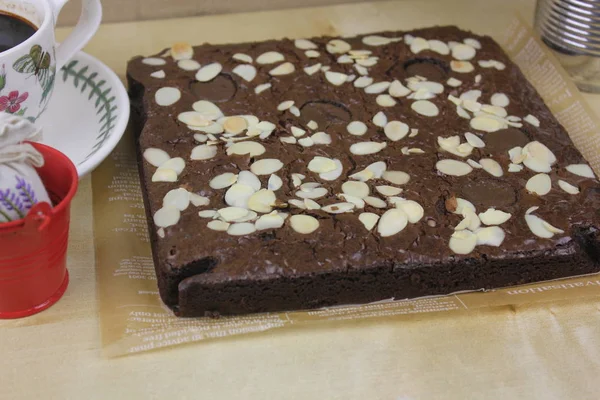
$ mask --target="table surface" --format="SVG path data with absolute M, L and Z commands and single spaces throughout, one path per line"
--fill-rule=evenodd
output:
M 499 308 L 491 311 L 419 316 L 383 322 L 367 321 L 324 326 L 226 339 L 108 360 L 102 353 L 95 283 L 91 204 L 91 181 L 89 177 L 83 180 L 73 205 L 69 263 L 71 284 L 64 298 L 51 309 L 28 319 L 0 322 L 0 399 L 105 399 L 109 398 L 244 399 L 428 399 L 597 399 L 600 386 L 600 303 L 592 301 L 573 301 L 541 305 Z M 367 3 L 290 11 L 281 11 L 175 20 L 103 25 L 86 50 L 101 59 L 123 77 L 127 59 L 136 54 L 150 54 L 178 40 L 217 42 L 266 39 L 271 37 L 358 33 L 387 28 L 402 28 L 436 24 L 436 3 L 405 0 L 395 2 Z M 464 1 L 453 2 L 474 12 L 473 27 L 504 23 L 516 8 L 531 19 L 534 4 L 532 0 Z M 584 95 L 591 105 L 600 111 L 600 96 Z M 64 37 L 67 31 L 60 28 L 58 37 Z

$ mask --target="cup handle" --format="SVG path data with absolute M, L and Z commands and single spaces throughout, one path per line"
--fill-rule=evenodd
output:
M 56 51 L 56 69 L 58 70 L 81 49 L 88 43 L 99 27 L 102 17 L 102 9 L 100 0 L 82 0 L 82 10 L 78 22 L 66 39 L 57 46 Z M 56 20 L 60 11 L 68 0 L 49 0 L 54 14 L 54 19 Z

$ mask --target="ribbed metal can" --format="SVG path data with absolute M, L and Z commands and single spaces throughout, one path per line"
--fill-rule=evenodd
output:
M 550 47 L 581 90 L 592 92 L 600 92 L 600 0 L 538 0 L 535 17 L 535 27 L 545 43 Z

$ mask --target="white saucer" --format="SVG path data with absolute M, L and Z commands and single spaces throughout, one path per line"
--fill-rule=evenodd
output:
M 121 138 L 127 125 L 130 109 L 127 91 L 116 74 L 99 60 L 83 52 L 79 52 L 57 73 L 54 91 L 49 107 L 37 121 L 43 128 L 43 143 L 58 149 L 69 157 L 76 166 L 80 178 L 94 170 L 113 150 Z

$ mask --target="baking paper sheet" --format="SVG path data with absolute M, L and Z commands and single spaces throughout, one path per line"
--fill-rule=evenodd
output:
M 108 356 L 118 356 L 206 340 L 336 321 L 378 318 L 401 318 L 412 315 L 445 312 L 456 312 L 536 302 L 546 302 L 576 298 L 600 296 L 600 276 L 596 275 L 484 292 L 473 292 L 403 301 L 390 301 L 358 306 L 347 306 L 318 310 L 265 314 L 215 319 L 178 319 L 160 300 L 157 289 L 131 131 L 116 150 L 93 174 L 93 199 L 97 278 L 103 347 Z M 516 16 L 504 31 L 494 36 L 539 91 L 560 122 L 566 127 L 575 143 L 596 171 L 600 173 L 600 123 L 553 57 L 533 35 L 529 26 Z

